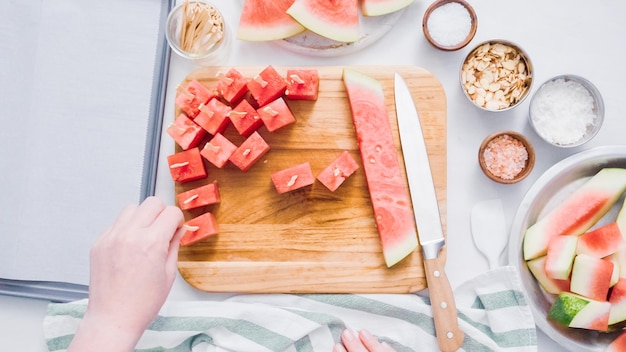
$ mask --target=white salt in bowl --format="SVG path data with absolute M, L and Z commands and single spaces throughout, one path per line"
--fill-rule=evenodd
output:
M 593 138 L 601 128 L 604 118 L 604 105 L 602 97 L 597 88 L 588 80 L 580 76 L 567 74 L 553 77 L 542 84 L 534 94 L 530 102 L 529 115 L 530 124 L 536 133 L 545 141 L 555 146 L 564 148 L 580 146 Z
M 461 49 L 471 42 L 476 32 L 478 23 L 476 12 L 470 4 L 463 0 L 435 0 L 426 10 L 423 17 L 422 28 L 427 41 L 433 46 L 441 50 L 448 51 L 453 51 Z

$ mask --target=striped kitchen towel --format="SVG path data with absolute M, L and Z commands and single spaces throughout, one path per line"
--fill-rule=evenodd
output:
M 136 347 L 136 351 L 239 351 L 243 352 L 284 351 L 331 351 L 334 344 L 339 341 L 341 332 L 347 327 L 355 330 L 366 329 L 399 351 L 438 351 L 431 311 L 428 297 L 417 294 L 248 294 L 234 296 L 222 301 L 166 302 L 156 320 L 147 329 Z M 460 328 L 466 333 L 461 351 L 537 351 L 537 341 L 534 321 L 520 284 L 517 272 L 511 267 L 501 267 L 478 276 L 455 289 Z M 44 322 L 44 334 L 49 351 L 64 351 L 68 346 L 85 311 L 87 300 L 77 302 L 50 304 Z

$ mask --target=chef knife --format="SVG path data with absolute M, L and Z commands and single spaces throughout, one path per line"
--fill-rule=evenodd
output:
M 445 244 L 437 199 L 425 142 L 418 114 L 412 98 L 412 94 L 403 78 L 396 72 L 394 83 L 395 103 L 402 150 L 416 224 L 418 229 L 419 242 L 422 249 L 427 284 L 429 291 L 435 326 L 436 335 L 440 349 L 445 352 L 458 350 L 463 340 L 464 334 L 458 325 L 456 305 L 450 284 L 444 270 L 445 262 L 440 253 Z

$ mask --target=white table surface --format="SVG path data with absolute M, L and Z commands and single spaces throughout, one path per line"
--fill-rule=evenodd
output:
M 599 2 L 580 0 L 530 0 L 522 2 L 491 0 L 471 1 L 479 17 L 479 28 L 470 46 L 455 52 L 438 51 L 427 43 L 421 30 L 422 14 L 431 1 L 416 0 L 404 13 L 394 28 L 378 42 L 356 53 L 332 58 L 309 57 L 289 52 L 270 43 L 250 43 L 233 40 L 229 58 L 223 65 L 288 66 L 351 65 L 415 65 L 429 70 L 441 81 L 446 93 L 448 105 L 448 185 L 447 189 L 448 247 L 447 273 L 453 287 L 487 270 L 487 263 L 472 242 L 469 224 L 470 209 L 478 200 L 501 198 L 505 207 L 506 223 L 510 226 L 520 201 L 530 186 L 549 166 L 572 154 L 598 145 L 626 144 L 623 134 L 626 130 L 626 76 L 624 72 L 626 52 L 626 1 Z M 535 92 L 540 83 L 553 76 L 566 73 L 578 74 L 592 81 L 602 93 L 606 107 L 606 119 L 603 127 L 595 139 L 583 146 L 571 149 L 557 149 L 540 140 L 528 123 L 528 99 L 515 109 L 498 114 L 481 112 L 465 99 L 458 83 L 458 73 L 462 59 L 472 47 L 482 41 L 496 38 L 509 40 L 518 44 L 529 53 L 534 67 L 535 79 L 531 93 Z M 481 173 L 476 158 L 478 147 L 483 138 L 492 132 L 510 129 L 518 131 L 529 137 L 537 153 L 535 169 L 525 181 L 514 185 L 500 185 L 489 180 Z M 0 350 L 27 351 L 46 351 L 42 330 L 42 323 L 48 301 L 0 296 Z M 163 138 L 160 169 L 156 194 L 173 203 L 173 186 L 162 161 L 173 147 L 169 138 Z M 169 300 L 191 300 L 222 299 L 225 294 L 208 294 L 193 289 L 178 276 Z M 196 66 L 173 55 L 169 83 L 169 93 Z M 236 28 L 241 1 L 214 0 L 226 18 L 231 30 Z M 539 351 L 564 351 L 539 331 L 538 336 Z M 173 94 L 168 94 L 166 111 L 173 111 Z M 506 261 L 506 254 L 500 259 L 503 265 Z

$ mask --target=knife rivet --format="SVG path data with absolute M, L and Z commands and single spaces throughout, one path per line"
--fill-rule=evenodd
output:
M 455 335 L 451 332 L 447 332 L 446 336 L 448 339 L 452 339 L 454 336 Z
M 438 277 L 436 278 L 440 277 L 440 272 L 437 270 L 436 269 L 433 273 L 434 277 Z
M 447 308 L 447 303 L 444 301 L 443 300 L 440 304 L 440 307 L 443 309 Z

